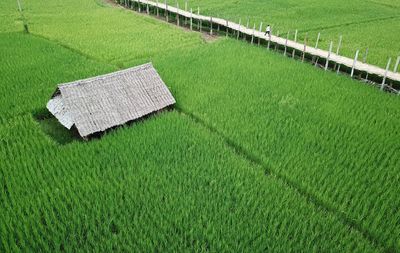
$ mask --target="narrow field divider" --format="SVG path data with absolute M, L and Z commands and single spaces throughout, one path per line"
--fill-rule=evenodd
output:
M 189 118 L 194 122 L 198 124 L 223 140 L 227 146 L 231 149 L 239 156 L 247 160 L 252 164 L 260 166 L 264 171 L 265 176 L 271 177 L 287 186 L 287 187 L 303 196 L 308 200 L 310 204 L 314 205 L 322 210 L 335 216 L 341 222 L 345 225 L 358 232 L 365 238 L 373 244 L 385 250 L 387 246 L 382 242 L 372 233 L 358 222 L 336 208 L 328 202 L 322 199 L 304 187 L 300 185 L 286 176 L 276 172 L 272 169 L 259 158 L 251 152 L 250 152 L 220 131 L 196 115 L 181 108 L 175 107 L 176 110 L 183 115 Z

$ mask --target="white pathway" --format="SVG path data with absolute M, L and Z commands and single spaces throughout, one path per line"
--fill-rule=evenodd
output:
M 338 55 L 333 52 L 330 53 L 324 50 L 315 48 L 301 43 L 272 35 L 267 37 L 261 30 L 261 32 L 255 29 L 247 28 L 243 25 L 238 24 L 224 19 L 200 15 L 171 6 L 164 3 L 159 3 L 148 0 L 132 0 L 132 2 L 140 3 L 143 5 L 147 5 L 157 7 L 161 10 L 167 10 L 168 12 L 177 14 L 188 19 L 205 21 L 225 27 L 238 31 L 243 34 L 268 41 L 269 40 L 274 43 L 303 52 L 310 55 L 325 59 L 329 59 L 329 61 L 335 63 L 346 66 L 353 69 L 384 77 L 386 73 L 386 79 L 390 79 L 396 81 L 400 81 L 400 73 L 396 73 L 390 70 L 386 71 L 386 70 L 374 65 L 368 64 L 343 56 Z

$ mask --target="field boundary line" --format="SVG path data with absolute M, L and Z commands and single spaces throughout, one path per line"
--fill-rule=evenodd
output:
M 176 110 L 183 115 L 191 119 L 195 123 L 202 126 L 212 134 L 217 136 L 237 155 L 251 163 L 260 166 L 264 171 L 265 176 L 270 176 L 281 183 L 305 198 L 307 202 L 315 206 L 316 208 L 329 213 L 340 221 L 344 225 L 357 232 L 370 242 L 373 247 L 384 252 L 391 252 L 391 249 L 377 238 L 367 229 L 354 219 L 351 218 L 328 202 L 323 200 L 319 197 L 283 174 L 279 173 L 272 169 L 261 159 L 238 144 L 216 128 L 210 125 L 205 121 L 193 113 L 187 111 L 175 105 Z
M 400 9 L 400 6 L 390 4 L 386 3 L 383 3 L 372 0 L 368 0 L 366 1 L 372 3 L 376 5 L 383 6 L 391 8 Z
M 98 63 L 104 64 L 115 68 L 116 66 L 119 70 L 120 69 L 122 68 L 114 64 L 109 63 L 108 61 L 97 58 L 91 55 L 85 53 L 77 49 L 63 43 L 57 40 L 54 40 L 43 35 L 31 32 L 31 33 L 28 34 L 30 35 L 37 38 L 42 39 L 59 46 L 70 51 L 71 52 L 79 55 L 83 57 L 88 60 L 94 61 Z
M 328 26 L 324 26 L 312 28 L 311 29 L 297 30 L 300 32 L 305 32 L 320 31 L 332 29 L 341 27 L 358 25 L 363 24 L 382 21 L 387 20 L 393 20 L 400 19 L 400 15 L 396 15 L 398 16 L 392 16 L 377 18 L 369 19 L 356 22 L 351 22 L 334 25 Z

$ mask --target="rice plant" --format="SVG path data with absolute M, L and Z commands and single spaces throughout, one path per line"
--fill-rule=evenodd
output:
M 181 109 L 200 118 L 213 128 L 218 130 L 229 139 L 263 161 L 264 165 L 322 201 L 353 220 L 391 248 L 399 249 L 398 239 L 400 232 L 400 227 L 398 223 L 400 203 L 398 186 L 400 182 L 399 125 L 400 101 L 397 96 L 383 93 L 376 88 L 363 85 L 358 82 L 332 72 L 324 73 L 310 65 L 305 65 L 278 54 L 271 53 L 262 48 L 226 40 L 198 50 L 172 61 L 172 56 L 166 56 L 158 61 L 156 65 L 166 82 L 174 84 L 172 90 Z
M 25 14 L 32 34 L 23 34 L 21 23 L 11 0 L 0 2 L 0 131 L 0 252 L 53 251 L 130 251 L 146 252 L 150 251 L 331 252 L 400 252 L 399 199 L 399 98 L 330 72 L 324 72 L 267 50 L 228 39 L 205 44 L 199 34 L 176 28 L 164 22 L 99 1 L 30 1 L 25 3 Z M 57 84 L 105 73 L 151 60 L 177 99 L 177 110 L 156 115 L 146 120 L 108 132 L 101 138 L 86 142 L 73 138 L 72 134 L 58 127 L 56 119 L 48 118 L 44 108 Z M 304 1 L 305 9 L 297 1 L 279 2 L 298 14 L 304 11 L 301 22 L 280 16 L 281 9 L 273 10 L 275 20 L 290 20 L 287 29 L 295 22 L 305 27 L 327 26 L 326 13 L 311 17 L 309 8 L 322 12 L 321 6 Z M 261 4 L 250 1 L 247 7 L 226 0 L 217 2 L 203 1 L 205 12 L 239 12 L 245 14 Z M 372 10 L 352 18 L 338 0 L 326 4 L 335 11 L 331 14 L 348 22 L 371 19 Z M 390 15 L 399 6 L 386 0 L 377 6 L 376 14 L 379 19 Z M 359 23 L 347 29 L 356 38 L 360 38 Z M 376 25 L 388 24 L 395 32 L 397 25 L 394 20 L 380 20 Z M 392 52 L 394 45 L 382 47 L 381 52 Z M 250 159 L 237 150 L 243 150 L 256 159 Z M 255 8 L 262 18 L 264 8 Z M 365 9 L 370 10 L 373 3 L 365 3 Z M 357 10 L 359 2 L 349 4 Z
M 400 46 L 398 42 L 400 27 L 400 5 L 398 1 L 393 0 L 365 2 L 361 0 L 349 1 L 342 0 L 322 1 L 273 0 L 269 1 L 255 0 L 245 2 L 229 0 L 216 1 L 210 0 L 179 0 L 179 5 L 183 9 L 187 1 L 189 8 L 197 9 L 198 5 L 203 14 L 226 18 L 237 23 L 241 20 L 247 23 L 248 18 L 251 27 L 255 22 L 257 29 L 262 21 L 264 30 L 267 24 L 271 24 L 274 35 L 278 32 L 286 38 L 287 31 L 293 41 L 296 28 L 299 32 L 298 41 L 304 41 L 305 33 L 309 33 L 307 39 L 310 46 L 315 46 L 318 32 L 322 33 L 319 48 L 328 50 L 331 40 L 337 48 L 340 35 L 344 36 L 340 54 L 353 58 L 357 49 L 364 53 L 369 48 L 367 60 L 368 63 L 385 67 L 389 57 L 395 58 L 400 55 Z M 175 6 L 175 0 L 168 0 L 169 4 Z

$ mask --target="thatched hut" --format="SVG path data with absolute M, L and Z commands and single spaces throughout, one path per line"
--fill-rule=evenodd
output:
M 47 108 L 58 120 L 62 125 L 69 129 L 75 126 L 82 138 L 128 122 L 135 120 L 172 105 L 176 102 L 169 90 L 154 68 L 151 63 L 147 64 L 108 74 L 91 78 L 58 85 L 58 87 L 52 98 L 47 104 Z

